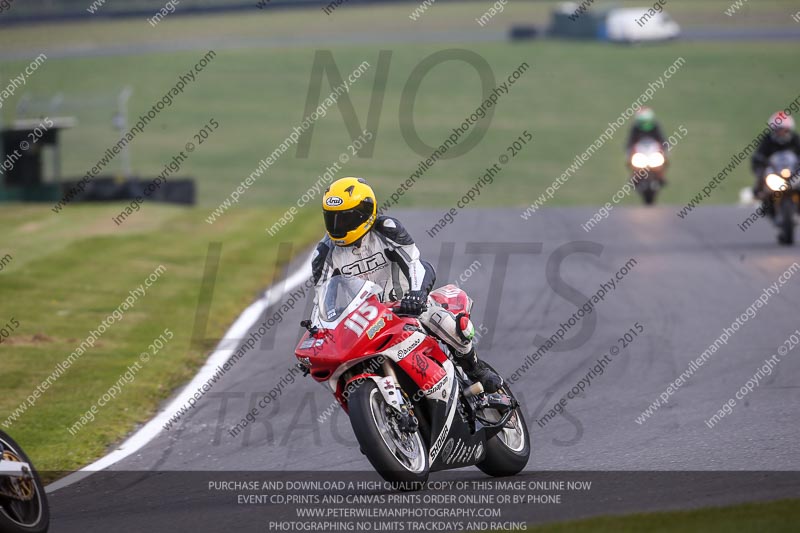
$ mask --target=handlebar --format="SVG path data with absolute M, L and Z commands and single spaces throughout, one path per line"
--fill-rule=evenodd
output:
M 393 313 L 399 317 L 407 318 L 418 318 L 420 315 L 404 313 L 399 312 L 400 301 L 393 301 L 391 302 L 386 302 L 384 305 L 390 309 Z M 422 312 L 425 312 L 427 309 L 427 304 L 424 304 L 422 308 Z

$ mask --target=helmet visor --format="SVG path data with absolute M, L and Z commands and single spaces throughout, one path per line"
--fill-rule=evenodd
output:
M 373 206 L 372 202 L 364 201 L 356 207 L 351 209 L 340 211 L 334 211 L 324 210 L 324 217 L 326 229 L 330 236 L 336 239 L 342 239 L 350 232 L 354 230 L 363 224 L 369 219 L 373 212 Z
M 772 136 L 775 140 L 781 143 L 786 143 L 791 139 L 792 135 L 792 129 L 785 127 L 778 127 L 773 130 Z

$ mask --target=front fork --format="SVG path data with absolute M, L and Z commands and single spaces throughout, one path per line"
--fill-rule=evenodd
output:
M 33 476 L 30 464 L 19 460 L 12 460 L 4 459 L 4 452 L 2 444 L 0 444 L 0 496 L 6 497 L 17 500 L 28 501 L 33 498 L 33 491 L 30 487 L 33 482 Z
M 382 366 L 384 377 L 375 376 L 372 378 L 376 383 L 387 404 L 395 411 L 398 418 L 398 427 L 403 431 L 409 433 L 413 433 L 417 431 L 419 424 L 417 417 L 415 416 L 413 404 L 407 398 L 407 396 L 400 386 L 393 365 L 388 361 L 384 361 Z

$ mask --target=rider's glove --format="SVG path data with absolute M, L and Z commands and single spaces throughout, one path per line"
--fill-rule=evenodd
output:
M 419 290 L 417 291 L 410 291 L 404 295 L 398 308 L 398 314 L 418 316 L 426 309 L 426 303 L 427 299 L 425 291 Z

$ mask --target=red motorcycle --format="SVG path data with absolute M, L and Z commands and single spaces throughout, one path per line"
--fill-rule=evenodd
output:
M 496 393 L 486 394 L 480 382 L 472 383 L 460 367 L 451 360 L 447 346 L 428 334 L 416 318 L 401 316 L 395 311 L 397 304 L 380 302 L 381 287 L 369 281 L 347 276 L 334 276 L 318 290 L 317 318 L 300 323 L 308 330 L 295 350 L 300 366 L 317 381 L 328 385 L 341 406 L 347 412 L 362 452 L 385 480 L 416 489 L 426 481 L 430 472 L 474 465 L 491 476 L 513 476 L 526 466 L 530 453 L 529 433 L 520 408 L 507 384 Z M 456 314 L 468 312 L 469 298 L 455 285 L 448 285 L 432 292 L 430 297 Z

